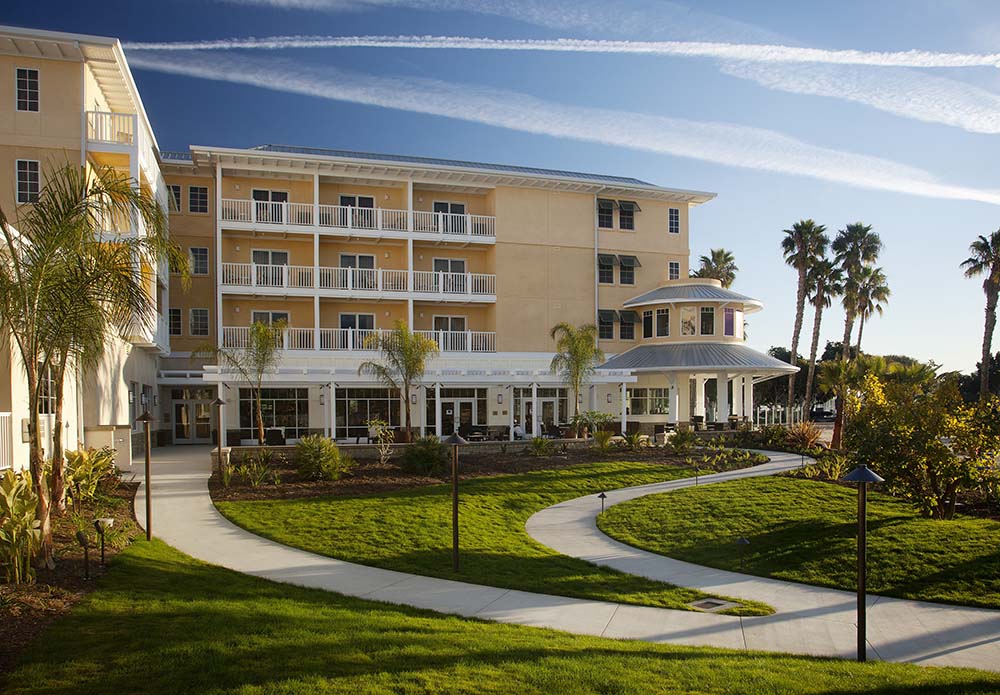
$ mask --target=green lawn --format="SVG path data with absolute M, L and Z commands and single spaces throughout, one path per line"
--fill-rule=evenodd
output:
M 270 582 L 194 561 L 160 542 L 139 542 L 117 558 L 97 590 L 42 635 L 0 689 L 7 695 L 221 694 L 416 693 L 722 693 L 748 695 L 768 693 L 912 693 L 921 695 L 1000 692 L 1000 675 L 977 671 L 801 658 L 580 637 L 553 631 L 454 618 Z
M 740 480 L 645 497 L 610 508 L 597 522 L 606 534 L 637 547 L 703 565 L 738 571 L 737 537 L 747 537 L 745 573 L 851 590 L 855 588 L 857 491 L 817 481 L 783 477 Z M 968 605 L 1000 608 L 1000 522 L 968 517 L 943 522 L 921 518 L 911 504 L 883 495 L 869 494 L 869 590 L 883 595 Z
M 261 536 L 316 553 L 403 572 L 458 579 L 481 584 L 567 596 L 682 609 L 705 594 L 618 572 L 559 554 L 532 540 L 523 527 L 533 513 L 560 501 L 605 490 L 672 479 L 693 474 L 688 469 L 648 463 L 616 462 L 591 464 L 562 469 L 471 479 L 460 483 L 461 574 L 451 572 L 451 501 L 449 485 L 436 485 L 379 496 L 321 498 L 298 500 L 221 502 L 216 506 L 233 522 Z M 760 603 L 744 602 L 732 611 L 746 615 L 767 614 L 772 609 Z

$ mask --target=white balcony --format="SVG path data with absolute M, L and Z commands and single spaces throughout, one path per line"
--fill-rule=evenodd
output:
M 143 173 L 162 206 L 166 211 L 166 188 L 157 160 L 151 135 L 135 114 L 100 111 L 86 111 L 84 115 L 88 149 L 97 152 L 124 153 L 135 159 L 135 170 L 133 174 L 138 180 L 138 170 Z
M 222 199 L 219 218 L 223 221 L 255 227 L 270 225 L 287 227 L 336 229 L 349 234 L 386 233 L 404 236 L 412 231 L 415 239 L 420 237 L 472 241 L 495 241 L 495 216 L 400 210 L 383 208 L 370 208 L 285 202 L 269 202 L 233 199 Z
M 381 335 L 391 333 L 381 329 L 289 328 L 274 331 L 275 343 L 284 351 L 352 351 L 375 352 Z M 441 353 L 490 353 L 496 351 L 496 333 L 491 331 L 414 331 L 435 341 Z M 247 347 L 251 328 L 244 326 L 233 327 L 223 327 L 222 341 L 225 348 L 242 349 Z
M 412 299 L 447 301 L 496 301 L 496 279 L 494 274 L 413 271 L 412 287 L 408 270 L 378 268 L 372 269 L 344 267 L 320 267 L 292 265 L 271 265 L 226 262 L 222 264 L 222 290 L 240 292 L 248 289 L 264 293 L 274 290 L 293 291 L 301 290 L 304 295 L 319 291 L 329 296 L 382 298 L 387 295 L 402 299 Z

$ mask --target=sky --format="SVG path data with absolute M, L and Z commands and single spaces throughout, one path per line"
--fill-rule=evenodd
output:
M 992 0 L 842 0 L 837 3 L 633 0 L 167 0 L 156 3 L 118 1 L 8 0 L 0 6 L 0 23 L 120 37 L 162 150 L 186 150 L 190 144 L 241 147 L 275 143 L 464 159 L 637 177 L 661 186 L 717 192 L 718 198 L 692 211 L 691 224 L 692 267 L 700 255 L 721 246 L 733 251 L 740 269 L 734 289 L 762 300 L 766 310 L 749 317 L 749 342 L 760 349 L 791 343 L 796 277 L 779 252 L 784 230 L 803 217 L 825 224 L 831 235 L 855 220 L 872 225 L 886 244 L 880 260 L 893 293 L 883 315 L 866 324 L 863 349 L 877 354 L 904 354 L 971 372 L 981 352 L 984 299 L 980 281 L 965 279 L 959 267 L 974 237 L 1000 229 L 1000 4 Z M 844 312 L 836 306 L 825 313 L 821 341 L 841 339 Z M 802 342 L 811 338 L 811 314 L 807 313 Z

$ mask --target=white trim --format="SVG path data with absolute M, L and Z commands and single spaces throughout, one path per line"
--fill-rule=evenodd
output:
M 698 313 L 698 336 L 717 336 L 716 325 L 717 321 L 716 308 L 715 306 L 700 306 Z M 712 314 L 712 333 L 707 333 L 703 331 L 704 326 L 703 321 L 705 310 L 710 310 Z
M 188 189 L 187 204 L 187 214 L 200 215 L 211 215 L 210 192 L 210 187 L 206 185 L 204 186 L 194 185 L 188 184 L 187 189 Z M 192 210 L 191 207 L 191 189 L 200 188 L 205 190 L 205 201 L 206 209 L 204 212 Z

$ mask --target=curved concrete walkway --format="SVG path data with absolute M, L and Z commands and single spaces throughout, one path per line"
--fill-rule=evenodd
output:
M 746 582 L 774 585 L 762 599 L 780 608 L 775 616 L 746 618 L 618 604 L 517 591 L 384 570 L 320 556 L 263 539 L 230 523 L 216 511 L 206 487 L 210 472 L 209 447 L 174 447 L 154 450 L 152 527 L 155 536 L 197 559 L 270 580 L 328 590 L 352 596 L 502 622 L 559 629 L 574 633 L 679 644 L 852 657 L 855 637 L 850 594 L 800 586 L 804 603 L 795 609 L 780 596 L 784 588 L 797 586 L 685 565 L 692 579 L 677 574 L 676 560 L 652 556 L 671 565 L 675 583 L 716 582 L 721 593 L 745 596 Z M 874 658 L 1000 670 L 1000 612 L 874 598 L 869 626 Z M 529 519 L 529 532 L 555 547 L 568 542 L 572 552 L 599 564 L 627 563 L 638 574 L 659 573 L 634 549 L 611 541 L 595 530 L 594 517 L 601 507 L 593 496 L 557 505 Z M 672 482 L 650 486 L 608 493 L 612 501 L 671 489 Z M 798 463 L 780 458 L 767 465 L 744 471 L 742 475 L 765 475 Z M 145 526 L 144 489 L 140 486 L 136 508 L 139 522 Z M 702 477 L 701 482 L 731 478 L 733 473 Z M 600 550 L 584 539 L 611 543 Z M 804 597 L 810 593 L 817 597 L 811 604 Z

